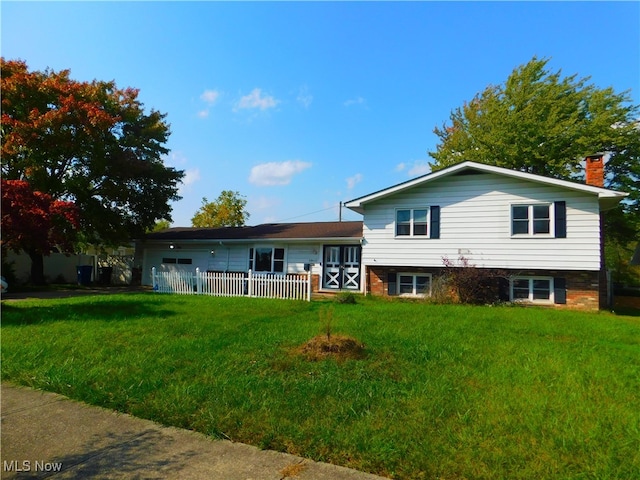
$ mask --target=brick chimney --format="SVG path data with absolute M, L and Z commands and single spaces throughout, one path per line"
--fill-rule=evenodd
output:
M 599 187 L 604 187 L 604 154 L 594 154 L 596 155 L 586 156 L 585 162 L 586 184 L 589 185 Z
M 600 270 L 598 276 L 598 285 L 599 297 L 598 302 L 600 308 L 610 307 L 609 283 L 608 282 L 605 262 L 604 239 L 604 212 L 600 211 L 599 217 L 600 225 Z M 585 157 L 585 167 L 586 185 L 604 188 L 604 154 L 599 153 Z

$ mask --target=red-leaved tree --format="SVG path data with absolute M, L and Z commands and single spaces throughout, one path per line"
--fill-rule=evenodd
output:
M 0 173 L 3 179 L 27 181 L 33 191 L 49 195 L 52 200 L 73 201 L 79 212 L 81 243 L 117 247 L 140 237 L 160 219 L 171 220 L 171 201 L 179 200 L 178 187 L 185 173 L 163 164 L 168 151 L 165 145 L 170 133 L 165 114 L 152 110 L 147 113 L 134 88 L 118 88 L 114 81 L 79 81 L 72 79 L 68 70 L 31 71 L 24 61 L 0 58 L 0 83 L 2 111 L 0 117 Z M 38 265 L 44 260 L 32 258 Z M 29 251 L 30 245 L 24 245 L 24 250 Z M 40 251 L 40 246 L 29 253 Z
M 31 268 L 31 281 L 35 284 L 44 284 L 43 265 L 43 256 L 49 255 L 56 250 L 65 253 L 73 252 L 80 223 L 78 209 L 73 202 L 54 200 L 51 195 L 33 190 L 28 182 L 20 180 L 7 180 L 1 179 L 1 244 L 3 249 L 9 249 L 19 252 L 23 250 L 28 253 L 32 261 Z

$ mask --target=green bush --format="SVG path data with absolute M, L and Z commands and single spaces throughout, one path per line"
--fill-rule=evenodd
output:
M 459 302 L 465 304 L 473 304 L 477 305 L 497 303 L 500 299 L 500 278 L 506 278 L 506 273 L 496 270 L 479 268 L 469 262 L 465 256 L 459 256 L 457 263 L 448 259 L 447 257 L 443 257 L 443 262 L 445 269 L 446 285 L 450 286 L 451 290 Z
M 340 293 L 336 295 L 336 302 L 342 304 L 356 304 L 357 302 L 356 294 L 352 292 L 340 292 Z

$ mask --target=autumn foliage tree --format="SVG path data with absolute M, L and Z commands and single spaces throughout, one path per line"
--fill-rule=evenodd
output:
M 75 204 L 67 201 L 55 200 L 48 194 L 32 190 L 28 182 L 20 180 L 7 180 L 1 179 L 1 198 L 2 250 L 27 251 L 32 261 L 31 277 L 34 284 L 44 284 L 42 258 L 55 250 L 65 253 L 74 252 L 74 244 L 77 238 L 79 225 L 79 213 Z
M 169 200 L 178 200 L 178 185 L 185 173 L 164 165 L 163 158 L 169 151 L 164 147 L 170 133 L 164 114 L 154 110 L 147 114 L 138 98 L 138 90 L 131 88 L 120 89 L 111 81 L 82 82 L 71 79 L 69 71 L 29 71 L 26 62 L 1 59 L 2 112 L 0 133 L 2 142 L 0 164 L 3 179 L 27 181 L 34 192 L 49 195 L 53 201 L 73 202 L 79 211 L 80 232 L 83 242 L 114 246 L 140 237 L 160 219 L 171 220 Z M 6 229 L 3 223 L 2 233 L 4 238 Z
M 215 227 L 238 226 L 244 226 L 249 215 L 245 208 L 247 203 L 246 199 L 237 192 L 224 190 L 215 201 L 209 202 L 207 198 L 203 198 L 201 207 L 192 218 L 192 226 L 210 228 Z

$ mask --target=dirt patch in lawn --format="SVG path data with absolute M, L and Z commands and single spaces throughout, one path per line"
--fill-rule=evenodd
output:
M 361 359 L 366 356 L 365 345 L 357 340 L 351 337 L 339 335 L 321 335 L 313 338 L 298 348 L 298 352 L 308 360 L 313 361 L 321 360 L 329 358 L 334 358 L 338 360 L 355 359 Z

